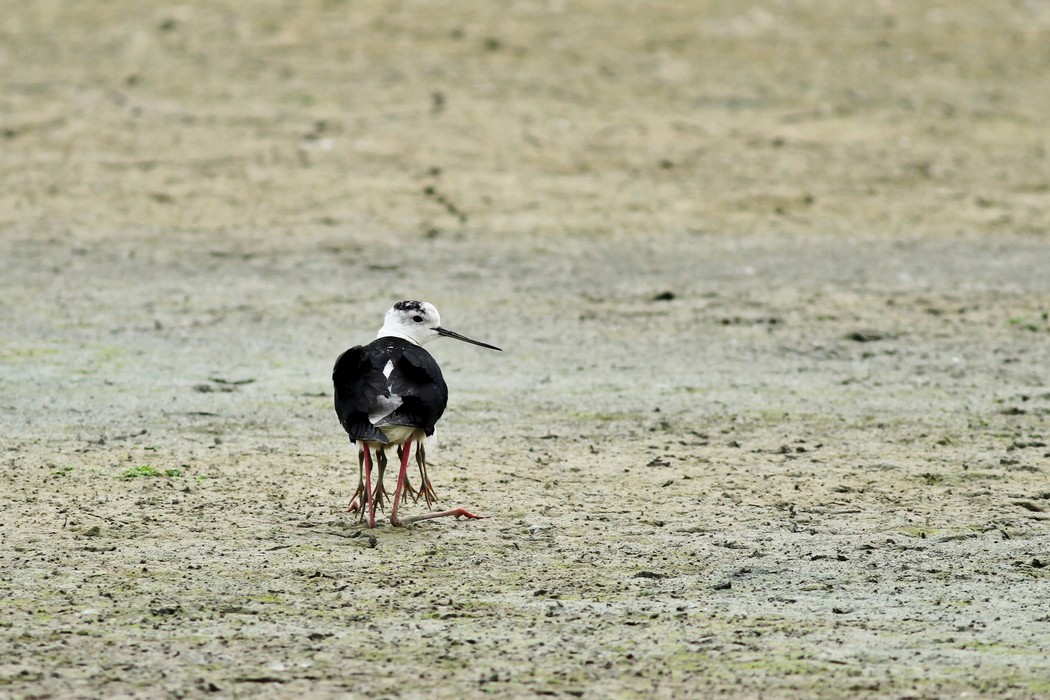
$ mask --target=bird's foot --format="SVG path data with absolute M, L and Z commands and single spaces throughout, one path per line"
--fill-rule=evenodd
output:
M 416 460 L 419 471 L 421 486 L 414 496 L 416 502 L 421 494 L 427 505 L 428 509 L 432 509 L 434 504 L 437 500 L 437 495 L 429 479 L 426 466 L 425 443 L 421 441 L 417 443 L 416 456 Z
M 389 494 L 383 485 L 382 481 L 379 481 L 373 490 L 372 497 L 378 508 L 385 511 L 385 501 L 389 498 Z
M 437 500 L 437 495 L 429 479 L 424 476 L 423 479 L 423 483 L 420 489 L 429 510 L 433 505 Z M 466 517 L 479 517 L 477 516 L 472 516 L 468 514 Z
M 414 503 L 418 503 L 419 498 L 422 496 L 427 504 L 428 508 L 432 507 L 433 500 L 432 493 L 432 487 L 429 495 L 425 485 L 416 490 L 406 477 L 404 485 L 404 493 L 402 499 L 402 503 L 407 503 L 409 496 Z
M 363 520 L 364 516 L 366 501 L 364 493 L 364 487 L 363 483 L 359 483 L 358 487 L 348 503 L 346 510 L 349 513 L 360 513 L 360 519 Z
M 421 486 L 417 489 L 412 487 L 406 478 L 405 487 L 405 491 L 406 497 L 404 497 L 402 502 L 407 502 L 407 496 L 411 496 L 413 503 L 417 503 L 422 496 L 428 508 L 431 509 L 437 500 L 437 495 L 432 485 L 428 479 L 423 480 Z
M 401 503 L 408 503 L 408 497 L 412 496 L 412 503 L 419 503 L 421 496 L 427 508 L 433 508 L 438 499 L 438 495 L 429 479 L 427 479 L 425 475 L 420 478 L 421 483 L 418 489 L 405 477 L 404 484 L 404 493 L 401 497 Z

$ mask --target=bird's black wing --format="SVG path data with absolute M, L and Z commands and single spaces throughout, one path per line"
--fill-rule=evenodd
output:
M 333 371 L 335 409 L 341 423 L 352 441 L 359 439 L 387 443 L 386 437 L 369 421 L 369 412 L 381 396 L 388 395 L 387 382 L 381 368 L 374 368 L 370 355 L 363 346 L 353 346 L 337 358 Z
M 420 428 L 429 436 L 433 434 L 436 423 L 441 416 L 447 404 L 447 388 L 438 364 L 426 349 L 404 341 L 397 341 L 403 344 L 399 357 L 394 360 L 392 369 L 387 380 L 387 386 L 390 397 L 400 397 L 401 404 L 387 415 L 377 420 L 376 425 L 408 425 Z

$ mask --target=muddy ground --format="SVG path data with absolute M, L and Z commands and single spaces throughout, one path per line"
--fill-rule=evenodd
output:
M 1044 697 L 1050 696 L 1050 131 L 1050 10 L 1040 2 L 828 3 L 438 2 L 37 2 L 7 8 L 0 17 L 0 359 L 0 697 L 133 697 Z M 430 299 L 451 328 L 506 348 L 502 354 L 444 340 L 432 346 L 452 389 L 430 473 L 444 506 L 465 505 L 490 517 L 365 531 L 344 509 L 356 483 L 356 461 L 330 407 L 330 365 L 345 347 L 370 340 L 393 300 Z

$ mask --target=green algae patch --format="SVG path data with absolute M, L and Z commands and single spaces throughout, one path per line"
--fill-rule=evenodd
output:
M 182 471 L 172 468 L 161 471 L 150 465 L 143 465 L 126 469 L 120 476 L 121 479 L 128 480 L 136 478 L 164 477 L 169 478 L 173 478 L 182 477 Z

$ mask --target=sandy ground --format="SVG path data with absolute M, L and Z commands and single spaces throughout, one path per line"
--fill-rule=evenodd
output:
M 137 697 L 1050 697 L 1050 131 L 1050 10 L 1041 2 L 827 3 L 441 2 L 39 2 L 0 13 L 0 449 L 0 697 Z M 430 299 L 452 329 L 505 347 L 502 355 L 446 340 L 432 345 L 452 390 L 430 471 L 443 506 L 464 505 L 491 517 L 364 530 L 344 509 L 356 482 L 356 461 L 330 407 L 330 365 L 345 347 L 370 340 L 393 300 Z

